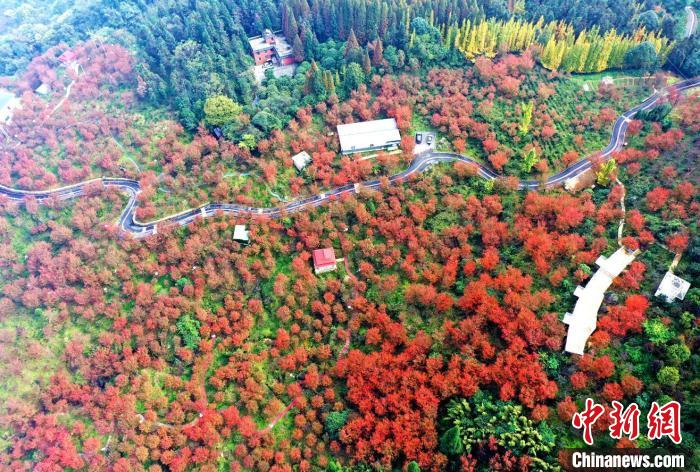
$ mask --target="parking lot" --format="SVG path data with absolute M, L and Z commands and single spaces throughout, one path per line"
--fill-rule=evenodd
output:
M 437 137 L 435 132 L 429 131 L 417 131 L 414 137 L 415 141 L 414 154 L 419 154 L 430 150 L 435 149 L 436 145 Z

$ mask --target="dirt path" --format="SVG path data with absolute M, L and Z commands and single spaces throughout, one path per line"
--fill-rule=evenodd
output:
M 71 90 L 75 82 L 75 79 L 71 81 L 71 82 L 67 87 L 66 92 L 59 102 L 57 104 L 52 110 L 49 116 L 53 115 L 63 104 L 68 97 L 70 96 Z
M 625 199 L 626 192 L 626 188 L 618 178 L 616 177 L 615 182 L 622 187 L 622 194 L 620 200 L 621 209 L 623 214 L 618 227 L 618 242 L 619 246 L 622 246 L 622 238 L 626 216 Z
M 295 400 L 292 400 L 270 423 L 262 429 L 258 430 L 258 434 L 263 434 L 268 431 L 272 429 L 277 423 L 279 421 L 295 406 Z
M 351 325 L 356 317 L 356 313 L 353 313 L 348 324 L 347 332 L 347 336 L 343 346 L 337 355 L 337 359 L 339 359 L 348 353 L 350 345 L 352 333 L 351 329 Z M 349 257 L 346 255 L 343 260 L 347 275 L 351 280 L 353 284 L 352 297 L 356 299 L 357 293 L 357 285 L 359 281 L 358 279 L 351 269 L 348 261 Z M 346 241 L 344 235 L 340 238 L 344 241 Z M 352 310 L 352 306 L 348 304 L 348 308 Z

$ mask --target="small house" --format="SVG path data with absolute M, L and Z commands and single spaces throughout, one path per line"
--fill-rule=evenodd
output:
M 294 165 L 298 171 L 302 171 L 312 160 L 312 159 L 308 153 L 303 151 L 291 157 Z
M 670 303 L 677 299 L 682 301 L 690 288 L 690 283 L 687 281 L 677 276 L 670 271 L 667 271 L 656 291 L 654 295 L 658 297 L 660 296 L 664 297 L 666 301 Z
M 245 244 L 249 243 L 249 233 L 245 225 L 235 225 L 234 230 L 233 238 L 234 240 Z
M 337 267 L 334 249 L 332 248 L 324 248 L 315 250 L 314 250 L 312 254 L 315 274 L 319 274 L 336 270 Z

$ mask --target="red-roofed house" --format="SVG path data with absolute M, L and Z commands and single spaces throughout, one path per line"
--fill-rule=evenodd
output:
M 313 256 L 314 270 L 316 274 L 332 271 L 336 270 L 336 264 L 335 253 L 333 248 L 324 248 L 322 249 L 318 249 L 313 251 Z

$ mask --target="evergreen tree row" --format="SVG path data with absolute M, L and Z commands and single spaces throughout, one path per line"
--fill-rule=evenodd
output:
M 303 39 L 307 31 L 312 31 L 317 40 L 322 42 L 331 39 L 347 40 L 352 30 L 361 45 L 379 38 L 386 44 L 406 48 L 411 20 L 415 18 L 432 18 L 432 24 L 447 24 L 467 18 L 487 17 L 506 18 L 509 14 L 504 0 L 332 0 L 282 0 L 283 29 L 286 37 L 292 39 L 298 33 Z

